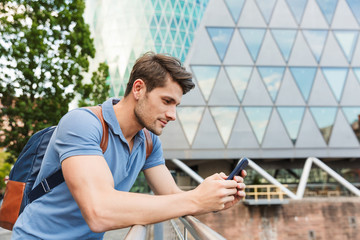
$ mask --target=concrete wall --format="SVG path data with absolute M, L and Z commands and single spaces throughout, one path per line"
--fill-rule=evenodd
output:
M 198 219 L 228 239 L 255 240 L 316 240 L 356 240 L 360 239 L 360 198 L 353 197 L 351 198 L 310 198 L 302 200 L 291 200 L 288 204 L 276 206 L 247 206 L 241 203 L 230 209 L 220 212 L 197 216 Z

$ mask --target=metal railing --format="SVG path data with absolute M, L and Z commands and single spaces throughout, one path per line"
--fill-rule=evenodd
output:
M 142 225 L 138 225 L 132 226 L 124 239 L 127 240 L 131 240 L 160 239 L 167 239 L 163 237 L 171 235 L 171 239 L 188 240 L 192 239 L 199 240 L 226 240 L 225 238 L 203 223 L 199 221 L 199 220 L 192 216 L 185 216 L 177 219 L 173 219 L 169 221 L 171 229 L 165 227 L 166 231 L 172 231 L 172 234 L 166 233 L 158 235 L 155 237 L 153 232 L 149 229 L 151 225 L 144 226 Z
M 173 220 L 171 220 L 171 223 L 175 233 L 178 239 L 185 240 L 189 239 L 188 238 L 188 233 L 190 233 L 192 237 L 192 239 L 199 240 L 225 240 L 225 238 L 203 223 L 199 221 L 199 220 L 192 216 L 185 216 L 179 218 L 184 227 L 184 232 L 182 233 L 178 224 Z
M 131 227 L 125 238 L 125 240 L 145 240 L 147 235 L 147 226 L 139 225 L 135 225 Z

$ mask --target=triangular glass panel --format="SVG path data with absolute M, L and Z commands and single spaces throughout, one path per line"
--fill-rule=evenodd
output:
M 316 0 L 318 4 L 319 5 L 322 12 L 326 19 L 329 24 L 330 25 L 332 21 L 335 11 L 338 0 Z
M 335 13 L 331 24 L 331 28 L 334 29 L 347 29 L 351 30 L 360 28 L 357 20 L 349 6 L 346 2 L 346 1 L 341 0 L 343 1 L 339 1 L 336 7 Z
M 226 74 L 224 69 L 222 68 L 221 68 L 211 94 L 209 98 L 208 105 L 213 106 L 237 106 L 239 105 L 239 101 L 237 97 L 233 87 Z
M 308 0 L 286 0 L 297 22 L 300 24 L 304 11 L 306 5 Z
M 318 62 L 320 61 L 321 56 L 328 32 L 327 30 L 303 30 L 303 33 L 315 57 Z
M 233 18 L 235 23 L 237 23 L 239 19 L 241 11 L 243 7 L 245 0 L 225 0 L 225 2 Z
M 360 141 L 360 107 L 342 107 L 342 108 L 347 120 L 355 134 L 358 140 Z
M 297 30 L 283 29 L 273 29 L 271 31 L 278 46 L 286 62 L 288 61 L 295 39 Z
M 359 82 L 360 85 L 360 68 L 353 68 L 353 70 L 357 79 Z
M 346 0 L 346 1 L 353 13 L 359 24 L 360 24 L 360 1 L 358 0 Z
M 358 31 L 342 30 L 333 30 L 334 34 L 342 49 L 350 64 L 354 51 L 357 41 L 359 33 Z
M 112 88 L 111 86 L 110 91 L 109 97 L 116 97 L 114 90 L 113 86 Z
M 245 112 L 248 118 L 250 123 L 260 145 L 262 143 L 263 137 L 269 121 L 271 110 L 272 112 L 272 107 L 244 107 Z
M 246 89 L 252 72 L 253 67 L 241 66 L 225 66 L 225 69 L 229 78 L 230 79 L 235 90 L 240 101 L 241 102 L 243 98 Z
M 263 27 L 263 28 L 267 27 L 267 25 L 255 1 L 245 1 L 245 3 L 241 14 L 238 22 L 238 26 L 241 27 Z
M 319 129 L 323 136 L 326 143 L 328 143 L 331 135 L 331 133 L 334 123 L 337 111 L 337 107 L 310 107 L 310 110 L 316 122 Z
M 125 89 L 123 85 L 121 85 L 119 92 L 117 97 L 121 97 L 124 96 L 125 92 Z
M 266 22 L 269 23 L 271 18 L 272 14 L 276 1 L 277 0 L 256 0 L 258 7 L 259 7 Z
M 215 120 L 215 122 L 222 138 L 226 146 L 233 128 L 234 123 L 239 109 L 239 107 L 210 107 L 210 110 L 211 114 Z
M 332 90 L 332 91 L 336 98 L 338 102 L 340 101 L 345 83 L 346 78 L 348 73 L 348 68 L 335 68 L 326 67 L 322 68 L 323 74 Z
M 273 110 L 270 117 L 268 125 L 263 138 L 262 147 L 264 149 L 276 149 L 280 148 L 283 149 L 288 148 L 286 149 L 293 148 L 294 146 L 294 142 L 292 142 L 286 129 L 277 111 Z
M 277 107 L 278 111 L 286 128 L 289 135 L 293 143 L 295 143 L 297 138 L 305 110 L 305 107 Z
M 315 77 L 317 69 L 316 67 L 290 67 L 290 70 L 302 94 L 305 100 L 308 101 L 308 100 L 312 87 Z
M 218 149 L 222 149 L 224 148 L 224 144 L 219 133 L 215 123 L 208 109 L 206 107 L 202 118 L 192 145 L 192 149 L 207 149 L 211 150 Z
M 192 72 L 193 72 L 206 101 L 208 100 L 212 90 L 220 68 L 219 66 L 191 66 Z
M 253 28 L 239 28 L 240 32 L 243 38 L 252 57 L 255 62 L 257 59 L 258 54 L 265 35 L 266 30 L 265 29 Z
M 200 122 L 204 111 L 204 107 L 178 107 L 177 112 L 180 121 L 188 141 L 191 145 L 193 141 Z
M 322 148 L 326 147 L 326 144 L 322 135 L 318 128 L 318 127 L 308 108 L 307 109 L 306 107 L 305 112 L 297 139 L 296 144 L 296 148 L 300 149 L 303 148 Z
M 291 73 L 289 69 L 286 69 L 284 75 L 280 89 L 279 89 L 275 104 L 275 105 L 280 106 L 302 106 L 306 105 L 306 103 Z
M 217 27 L 208 27 L 207 30 L 212 41 L 216 49 L 220 59 L 223 61 L 225 55 L 233 33 L 234 29 L 235 28 Z
M 269 67 L 265 66 L 267 67 L 258 67 L 258 69 L 263 80 L 271 96 L 273 101 L 275 101 L 278 91 L 280 87 L 283 76 L 284 75 L 285 67 Z
M 356 130 L 354 135 L 353 126 L 350 125 L 349 124 L 347 120 L 342 111 L 338 111 L 332 131 L 331 138 L 330 138 L 328 146 L 331 148 L 359 148 L 359 142 L 357 137 L 356 136 Z M 360 122 L 357 122 L 357 127 L 359 123 Z

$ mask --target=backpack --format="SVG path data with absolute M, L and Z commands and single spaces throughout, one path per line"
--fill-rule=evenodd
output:
M 51 126 L 36 133 L 31 137 L 21 152 L 10 173 L 0 211 L 0 226 L 5 229 L 12 230 L 13 226 L 25 207 L 25 206 L 50 191 L 55 187 L 64 182 L 64 180 L 61 168 L 56 171 L 46 178 L 41 181 L 37 186 L 33 187 L 35 181 L 40 170 L 41 164 L 51 137 L 56 127 L 55 126 Z M 106 151 L 108 142 L 108 127 L 103 118 L 101 106 L 86 107 L 89 109 L 98 117 L 102 124 L 103 133 L 100 145 L 103 153 Z M 145 135 L 146 143 L 146 160 L 152 151 L 153 145 L 151 136 L 148 130 L 144 128 L 143 130 Z

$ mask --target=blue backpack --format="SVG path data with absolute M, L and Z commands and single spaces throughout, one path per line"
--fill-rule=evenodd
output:
M 27 205 L 48 192 L 55 187 L 64 182 L 64 179 L 61 168 L 56 171 L 46 178 L 41 181 L 38 185 L 34 187 L 34 183 L 40 170 L 43 158 L 52 135 L 56 127 L 52 126 L 44 129 L 34 134 L 29 140 L 21 152 L 10 173 L 5 192 L 4 198 L 0 210 L 0 226 L 11 231 L 17 219 Z M 103 133 L 100 146 L 104 154 L 106 150 L 108 142 L 108 127 L 103 118 L 101 106 L 87 107 L 92 111 L 93 111 L 102 123 Z M 146 158 L 152 153 L 152 141 L 149 131 L 143 128 L 146 138 Z

